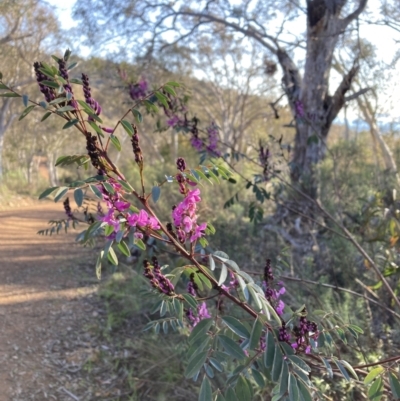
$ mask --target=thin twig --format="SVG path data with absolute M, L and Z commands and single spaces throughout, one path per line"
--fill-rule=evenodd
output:
M 80 401 L 80 398 L 79 398 L 75 395 L 66 389 L 64 388 L 66 387 L 62 387 L 58 390 L 60 391 L 61 390 L 69 396 L 76 401 Z

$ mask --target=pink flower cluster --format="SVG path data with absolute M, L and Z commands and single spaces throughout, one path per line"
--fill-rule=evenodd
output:
M 130 226 L 133 227 L 137 227 L 155 230 L 159 230 L 160 226 L 156 218 L 153 217 L 148 215 L 148 214 L 145 210 L 141 210 L 138 214 L 136 213 L 131 214 L 127 217 L 127 221 Z
M 191 308 L 187 309 L 186 316 L 189 321 L 193 328 L 194 327 L 202 320 L 207 318 L 211 318 L 211 316 L 207 308 L 207 306 L 205 302 L 203 302 L 197 306 L 197 316 L 195 316 Z
M 177 233 L 179 240 L 183 243 L 189 238 L 191 243 L 199 238 L 203 236 L 207 226 L 207 223 L 197 224 L 197 220 L 198 216 L 196 214 L 197 206 L 196 204 L 201 201 L 200 194 L 200 189 L 197 188 L 188 192 L 184 200 L 179 204 L 173 208 L 172 215 L 175 227 L 177 228 Z
M 113 194 L 109 193 L 101 184 L 97 187 L 102 193 L 105 202 L 109 211 L 103 216 L 99 215 L 99 220 L 108 224 L 109 225 L 114 227 L 113 233 L 106 238 L 109 239 L 114 239 L 117 233 L 120 229 L 120 222 L 115 213 L 116 212 L 126 212 L 132 204 L 121 199 L 121 194 L 123 191 L 122 187 L 118 182 L 110 181 L 109 182 L 115 192 Z M 145 230 L 150 229 L 155 230 L 159 230 L 160 226 L 156 218 L 149 216 L 145 210 L 142 210 L 138 213 L 129 213 L 126 218 L 127 222 L 130 227 L 138 227 Z M 137 232 L 133 235 L 137 238 L 143 238 L 143 234 L 141 232 Z

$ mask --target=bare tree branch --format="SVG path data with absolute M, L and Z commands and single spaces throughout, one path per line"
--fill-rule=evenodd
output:
M 358 91 L 351 95 L 347 96 L 344 97 L 344 101 L 346 102 L 357 99 L 360 96 L 366 93 L 371 90 L 373 89 L 371 88 L 367 87 L 369 88 L 364 88 Z
M 328 116 L 328 123 L 330 123 L 334 120 L 346 101 L 345 99 L 345 95 L 350 88 L 353 80 L 358 72 L 359 67 L 356 61 L 353 66 L 347 73 L 343 78 L 342 81 L 336 90 L 334 95 L 330 100 Z
M 345 18 L 342 21 L 342 29 L 346 29 L 349 24 L 354 20 L 359 17 L 359 16 L 364 10 L 367 4 L 368 0 L 360 0 L 359 5 L 355 11 L 350 14 Z

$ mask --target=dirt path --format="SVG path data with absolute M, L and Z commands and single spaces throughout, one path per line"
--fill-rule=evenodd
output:
M 96 288 L 93 266 L 93 250 L 83 248 L 74 243 L 74 233 L 49 236 L 39 236 L 35 232 L 47 227 L 47 220 L 63 218 L 62 203 L 38 202 L 32 205 L 0 212 L 0 401 L 55 400 L 74 400 L 74 395 L 71 386 L 71 375 L 82 367 L 83 360 L 87 360 L 91 350 L 90 334 L 85 335 L 85 326 L 95 319 L 97 314 L 91 302 Z M 68 340 L 60 339 L 64 335 L 67 339 L 69 333 L 77 333 L 74 337 L 74 346 L 69 348 Z

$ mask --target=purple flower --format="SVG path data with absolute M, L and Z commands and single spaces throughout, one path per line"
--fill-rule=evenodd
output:
M 158 221 L 153 217 L 148 215 L 148 214 L 145 210 L 141 210 L 138 214 L 134 213 L 128 215 L 127 220 L 128 224 L 132 227 L 146 227 L 155 230 L 161 229 L 160 228 Z
M 69 202 L 69 198 L 67 197 L 63 203 L 64 208 L 65 212 L 68 217 L 68 220 L 73 220 L 74 218 Z
M 155 230 L 159 230 L 160 228 L 160 226 L 156 218 L 149 216 L 147 225 L 148 225 L 149 228 Z
M 207 150 L 211 153 L 218 156 L 220 155 L 220 153 L 217 148 L 218 146 L 219 133 L 218 128 L 214 122 L 212 122 L 210 126 L 210 127 L 207 128 L 208 138 L 209 143 L 207 147 Z
M 205 302 L 202 302 L 198 307 L 198 315 L 201 321 L 202 320 L 206 318 L 211 318 L 211 315 L 210 315 Z
M 121 201 L 116 201 L 114 204 L 114 205 L 118 211 L 124 211 L 130 208 L 130 203 L 129 202 Z
M 174 127 L 180 123 L 180 120 L 178 116 L 174 115 L 173 117 L 167 120 L 167 125 L 171 127 Z
M 91 97 L 91 88 L 89 82 L 89 78 L 87 74 L 82 74 L 83 89 L 85 100 L 86 103 L 93 109 L 96 114 L 96 115 L 100 115 L 102 110 L 100 104 Z M 89 120 L 93 120 L 93 118 L 89 116 Z
M 190 237 L 190 241 L 193 242 L 197 240 L 199 238 L 205 235 L 205 231 L 207 227 L 207 223 L 202 223 L 201 225 L 196 227 L 194 234 Z
M 100 220 L 108 224 L 109 225 L 114 227 L 114 231 L 117 232 L 119 231 L 120 225 L 119 221 L 115 218 L 114 212 L 114 208 L 110 208 L 105 216 L 101 217 Z
M 147 96 L 148 84 L 148 83 L 143 77 L 138 83 L 134 84 L 129 84 L 129 93 L 132 100 L 136 100 L 141 99 Z
M 275 308 L 276 311 L 279 316 L 280 316 L 284 313 L 283 312 L 285 305 L 283 301 L 281 300 L 279 300 L 277 306 Z
M 203 148 L 203 142 L 200 138 L 193 136 L 191 139 L 191 144 L 197 151 L 201 151 Z
M 189 281 L 188 285 L 187 286 L 187 292 L 194 297 L 198 294 L 196 294 L 195 286 L 196 286 L 194 282 L 193 281 Z
M 106 127 L 99 127 L 105 132 L 111 134 L 114 132 L 114 128 Z

